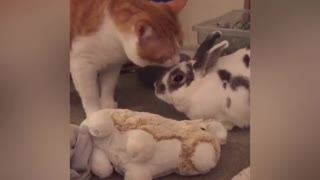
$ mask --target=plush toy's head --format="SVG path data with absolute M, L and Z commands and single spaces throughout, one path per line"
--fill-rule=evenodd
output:
M 200 125 L 202 130 L 206 131 L 211 134 L 215 136 L 219 141 L 221 145 L 226 143 L 227 135 L 227 130 L 223 125 L 222 123 L 218 122 L 213 119 L 209 119 L 211 120 L 206 120 L 202 121 L 201 125 Z

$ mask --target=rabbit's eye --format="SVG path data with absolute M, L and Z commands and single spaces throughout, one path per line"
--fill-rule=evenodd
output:
M 179 83 L 184 79 L 184 76 L 180 74 L 176 75 L 173 79 L 174 82 Z

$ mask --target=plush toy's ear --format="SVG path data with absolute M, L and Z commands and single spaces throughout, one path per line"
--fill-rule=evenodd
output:
M 181 12 L 181 11 L 186 5 L 188 0 L 172 0 L 174 1 L 170 1 L 166 3 L 170 8 L 171 10 L 177 14 Z

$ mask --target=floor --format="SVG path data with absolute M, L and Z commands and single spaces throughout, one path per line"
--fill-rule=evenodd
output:
M 221 158 L 216 168 L 207 174 L 206 175 L 189 177 L 179 176 L 174 174 L 158 179 L 161 180 L 186 180 L 184 179 L 193 180 L 230 180 L 235 175 L 243 169 L 249 166 L 250 162 L 250 129 L 244 130 L 236 129 L 229 133 L 227 143 L 222 148 Z M 132 110 L 152 112 L 167 117 L 174 118 L 178 120 L 187 119 L 184 115 L 174 110 L 175 109 L 156 98 L 153 92 L 153 89 L 147 87 L 138 80 L 135 73 L 129 73 L 127 74 L 122 74 L 116 91 L 116 98 L 120 108 L 127 108 Z M 81 104 L 80 98 L 74 89 L 71 83 L 71 93 L 70 97 L 71 107 L 71 123 L 79 125 L 85 117 Z M 115 173 L 110 177 L 105 180 L 119 180 L 124 179 L 119 175 Z M 91 180 L 98 180 L 98 178 L 94 178 Z

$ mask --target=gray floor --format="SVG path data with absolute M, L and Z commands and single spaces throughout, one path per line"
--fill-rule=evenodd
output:
M 221 158 L 216 168 L 207 174 L 206 175 L 189 177 L 183 176 L 171 175 L 159 179 L 161 180 L 182 180 L 186 179 L 191 180 L 229 180 L 236 174 L 248 166 L 250 162 L 250 130 L 242 130 L 236 129 L 229 133 L 227 144 L 222 147 L 222 153 Z M 169 106 L 155 97 L 153 90 L 143 85 L 132 72 L 131 74 L 124 74 L 120 76 L 120 80 L 116 92 L 116 98 L 120 108 L 127 108 L 132 110 L 152 112 L 167 117 L 174 118 L 179 120 L 187 118 L 183 114 L 179 113 Z M 70 117 L 73 124 L 79 124 L 85 118 L 80 99 L 71 84 L 71 113 Z M 115 173 L 110 177 L 105 180 L 120 180 L 124 178 Z M 93 178 L 93 180 L 98 180 L 98 178 Z

